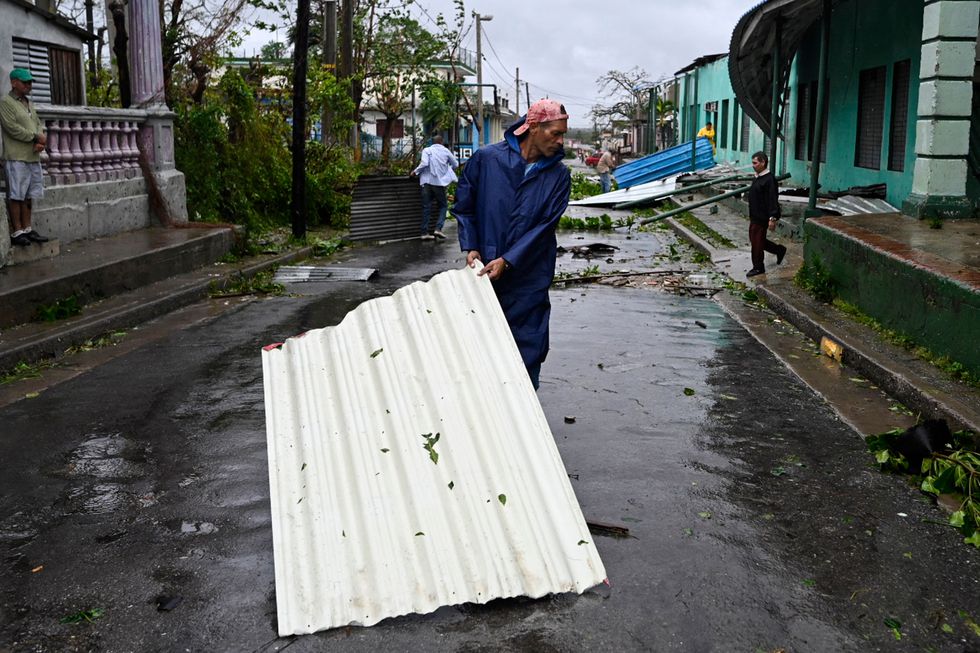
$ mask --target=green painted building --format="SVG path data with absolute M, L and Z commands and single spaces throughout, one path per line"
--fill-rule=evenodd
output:
M 761 149 L 770 154 L 772 170 L 792 176 L 787 184 L 838 192 L 854 187 L 885 184 L 887 201 L 902 213 L 811 219 L 799 224 L 805 236 L 804 252 L 807 264 L 826 271 L 838 297 L 937 354 L 946 355 L 980 376 L 980 273 L 974 221 L 954 221 L 937 233 L 915 218 L 950 219 L 980 216 L 980 81 L 978 35 L 980 0 L 763 0 L 735 25 L 728 54 L 703 56 L 676 74 L 682 140 L 688 140 L 709 120 L 716 128 L 716 160 L 747 167 L 752 153 Z M 809 216 L 818 217 L 811 192 Z
M 785 43 L 784 81 L 780 101 L 780 132 L 775 169 L 793 175 L 788 184 L 809 185 L 815 147 L 821 152 L 820 189 L 839 191 L 855 186 L 886 183 L 888 201 L 900 209 L 912 196 L 911 213 L 928 215 L 930 206 L 957 207 L 947 217 L 967 217 L 980 199 L 980 181 L 967 167 L 978 2 L 964 0 L 903 1 L 885 0 L 844 0 L 832 3 L 826 76 L 826 118 L 820 139 L 814 134 L 821 26 L 818 13 L 823 0 L 799 0 L 797 12 L 787 11 L 794 3 L 763 3 L 753 11 L 763 18 L 768 4 L 784 10 L 778 28 Z M 730 55 L 705 56 L 677 73 L 682 140 L 709 120 L 716 128 L 716 160 L 747 166 L 752 152 L 771 149 L 768 138 L 772 91 L 772 53 L 758 23 L 743 44 L 732 43 L 739 59 L 734 64 Z M 771 38 L 772 24 L 764 35 Z M 756 74 L 747 84 L 745 76 Z M 973 26 L 964 32 L 963 23 Z

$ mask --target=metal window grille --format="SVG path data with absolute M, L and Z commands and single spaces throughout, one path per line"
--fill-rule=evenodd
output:
M 820 162 L 826 162 L 829 116 L 830 80 L 825 78 L 825 84 L 824 107 L 823 112 L 824 117 L 820 142 Z M 808 154 L 808 159 L 813 160 L 814 135 L 816 122 L 816 98 L 818 93 L 817 86 L 817 81 L 812 81 L 810 88 L 811 105 L 810 118 Z
M 732 107 L 732 127 L 731 138 L 732 142 L 731 149 L 735 151 L 739 150 L 738 143 L 738 138 L 740 127 L 738 116 L 739 116 L 739 105 L 735 102 Z
M 728 145 L 728 127 L 729 107 L 730 101 L 727 99 L 722 101 L 721 116 L 721 123 L 718 127 L 719 145 L 722 149 L 727 149 Z
M 908 121 L 910 78 L 911 60 L 904 60 L 894 64 L 893 71 L 892 94 L 892 109 L 889 134 L 888 165 L 888 170 L 900 172 L 904 171 L 906 154 Z
M 34 102 L 51 103 L 51 81 L 48 46 L 46 44 L 18 39 L 13 39 L 13 67 L 24 68 L 30 71 L 34 81 L 31 92 L 30 97 Z
M 396 139 L 404 138 L 404 123 L 403 119 L 396 119 L 391 124 L 391 138 Z M 379 137 L 383 137 L 385 128 L 388 121 L 385 119 L 378 119 L 376 123 L 376 135 Z
M 798 85 L 797 96 L 796 127 L 795 136 L 795 153 L 794 155 L 797 160 L 805 160 L 809 159 L 809 144 L 811 140 L 810 103 L 809 85 L 806 83 Z
M 748 152 L 749 146 L 750 121 L 747 114 L 743 109 L 741 116 L 740 152 Z
M 865 70 L 860 72 L 859 87 L 857 125 L 857 136 L 855 150 L 855 167 L 880 169 L 884 122 L 885 86 L 886 68 L 881 66 Z

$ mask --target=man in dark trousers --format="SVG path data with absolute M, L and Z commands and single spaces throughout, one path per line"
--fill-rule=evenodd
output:
M 752 155 L 752 166 L 756 176 L 748 191 L 749 216 L 750 220 L 749 236 L 751 247 L 752 269 L 747 272 L 747 278 L 765 273 L 764 252 L 775 253 L 777 265 L 781 263 L 786 253 L 786 247 L 768 240 L 766 230 L 774 231 L 780 216 L 777 183 L 768 169 L 768 157 L 764 152 L 758 151 Z
M 534 387 L 538 389 L 540 368 L 548 353 L 550 308 L 549 290 L 555 271 L 557 247 L 555 229 L 568 204 L 570 193 L 570 171 L 563 163 L 563 142 L 568 116 L 563 105 L 553 100 L 544 99 L 532 104 L 525 117 L 506 130 L 504 141 L 478 149 L 465 165 L 457 189 L 453 212 L 457 219 L 461 250 L 467 253 L 467 264 L 473 267 L 478 260 L 484 264 L 479 273 L 490 278 Z

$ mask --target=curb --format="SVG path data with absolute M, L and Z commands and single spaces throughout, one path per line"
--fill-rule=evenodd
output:
M 238 276 L 251 277 L 270 268 L 308 258 L 312 255 L 313 247 L 307 247 L 229 271 L 218 278 L 198 278 L 175 285 L 173 280 L 158 282 L 165 285 L 159 295 L 148 300 L 136 297 L 140 289 L 107 300 L 125 301 L 121 305 L 114 305 L 101 312 L 92 311 L 87 315 L 83 314 L 72 320 L 33 337 L 29 341 L 0 350 L 0 370 L 9 370 L 22 362 L 32 363 L 45 358 L 59 358 L 66 349 L 106 333 L 136 326 L 205 298 L 213 288 L 225 288 Z M 187 275 L 199 273 L 200 269 Z M 125 302 L 126 295 L 132 298 Z
M 857 325 L 836 329 L 828 325 L 829 318 L 820 319 L 821 307 L 811 305 L 808 297 L 788 297 L 789 293 L 782 293 L 764 284 L 756 284 L 753 289 L 764 299 L 771 310 L 818 344 L 825 338 L 841 345 L 843 349 L 841 362 L 861 374 L 910 409 L 920 414 L 921 418 L 941 417 L 947 420 L 954 431 L 961 428 L 980 433 L 980 411 L 952 393 L 970 389 L 961 387 L 946 389 L 940 386 L 956 383 L 940 378 L 941 373 L 931 365 L 882 340 L 864 327 Z M 671 218 L 666 221 L 675 233 L 716 262 L 722 253 L 699 236 Z M 972 393 L 976 406 L 980 406 L 980 393 Z

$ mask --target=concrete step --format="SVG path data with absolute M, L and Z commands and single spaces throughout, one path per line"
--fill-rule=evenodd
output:
M 181 229 L 149 228 L 104 238 L 74 242 L 61 246 L 59 256 L 0 268 L 0 327 L 9 327 L 28 322 L 34 318 L 39 308 L 73 297 L 75 302 L 81 306 L 149 285 L 211 264 L 230 252 L 234 243 L 234 232 L 228 228 L 185 228 Z
M 42 359 L 60 357 L 69 348 L 105 334 L 135 326 L 193 303 L 208 296 L 209 292 L 223 289 L 238 278 L 251 276 L 266 269 L 308 258 L 312 255 L 312 248 L 304 247 L 281 254 L 253 256 L 232 263 L 208 265 L 88 304 L 79 315 L 51 323 L 31 322 L 0 331 L 0 371 L 13 369 L 20 362 L 31 363 Z
M 34 243 L 28 246 L 12 246 L 9 265 L 22 265 L 45 259 L 57 257 L 60 253 L 60 241 L 55 238 L 43 243 Z

